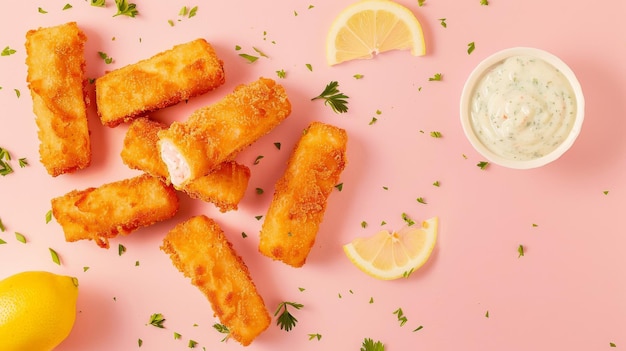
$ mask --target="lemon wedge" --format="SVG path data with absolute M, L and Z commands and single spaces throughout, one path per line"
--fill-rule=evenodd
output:
M 351 5 L 342 10 L 331 25 L 326 41 L 327 49 L 327 61 L 330 66 L 354 59 L 369 59 L 380 53 L 392 50 L 409 50 L 413 56 L 421 56 L 425 54 L 425 44 L 421 25 L 413 13 L 407 8 L 390 0 L 362 0 Z
M 408 226 L 397 232 L 391 233 L 385 229 L 372 236 L 364 238 L 357 238 L 342 247 L 345 253 L 352 263 L 364 272 L 376 278 L 384 280 L 390 280 L 408 276 L 414 271 L 426 263 L 432 252 L 437 241 L 438 225 L 438 218 L 434 217 L 422 222 L 421 227 L 413 226 Z

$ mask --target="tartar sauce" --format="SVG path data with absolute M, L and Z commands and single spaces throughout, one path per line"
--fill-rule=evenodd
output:
M 576 99 L 572 88 L 566 77 L 557 69 L 543 60 L 529 56 L 512 56 L 489 70 L 476 87 L 471 102 L 471 122 L 478 138 L 488 149 L 504 158 L 523 161 L 542 157 L 557 148 L 566 138 L 573 127 L 576 116 Z

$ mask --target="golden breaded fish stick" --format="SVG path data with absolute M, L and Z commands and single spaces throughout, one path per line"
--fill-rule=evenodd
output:
M 141 227 L 150 225 L 173 217 L 177 211 L 179 205 L 176 191 L 170 186 L 166 185 L 158 179 L 147 174 L 103 185 L 97 188 L 90 188 L 83 190 L 76 190 L 51 200 L 53 214 L 58 223 L 62 226 L 66 241 L 71 242 L 84 239 L 95 240 L 99 246 L 105 248 L 109 247 L 108 239 L 120 234 L 125 235 Z
M 182 191 L 194 198 L 213 203 L 223 212 L 237 209 L 239 203 L 245 194 L 250 177 L 250 168 L 232 161 L 225 161 L 219 165 L 207 175 L 189 182 L 182 187 Z M 169 182 L 167 169 L 160 157 L 157 145 L 159 131 L 168 128 L 165 124 L 151 120 L 146 117 L 141 117 L 134 120 L 130 125 L 126 134 L 121 155 L 123 162 L 131 168 L 141 170 L 159 178 L 165 182 Z
M 56 176 L 88 167 L 91 161 L 91 150 L 84 90 L 84 70 L 85 66 L 84 47 L 87 38 L 74 21 L 57 26 L 28 31 L 26 35 L 26 62 L 28 69 L 27 80 L 33 103 L 33 111 L 38 129 L 40 161 L 51 176 Z
M 172 105 L 215 89 L 224 83 L 225 79 L 223 63 L 217 56 L 213 47 L 205 39 L 197 39 L 190 42 L 178 45 L 169 50 L 160 53 L 148 59 L 109 72 L 97 79 L 95 83 L 97 108 L 102 124 L 110 127 L 114 127 L 123 122 L 127 122 L 138 116 Z
M 228 329 L 232 337 L 243 345 L 248 345 L 270 325 L 271 318 L 262 298 L 258 293 L 255 285 L 251 279 L 248 268 L 227 239 L 222 230 L 215 221 L 203 215 L 199 215 L 179 224 L 166 235 L 161 248 L 165 253 L 169 254 L 174 266 L 183 273 L 185 277 L 191 278 L 191 283 L 202 291 L 209 301 L 215 314 Z
M 223 161 L 231 159 L 236 153 L 266 134 L 288 117 L 291 111 L 291 105 L 284 88 L 273 80 L 265 78 L 261 78 L 249 84 L 237 86 L 234 91 L 212 105 L 197 110 L 184 122 L 175 122 L 166 130 L 159 132 L 159 148 L 161 156 L 167 167 L 171 182 L 177 187 L 191 180 L 196 179 L 207 174 Z
M 260 233 L 259 250 L 262 254 L 295 267 L 302 267 L 314 243 L 327 206 L 327 198 L 338 181 L 347 161 L 346 157 L 347 135 L 343 129 L 318 122 L 312 122 L 297 144 L 288 162 L 284 175 L 277 181 L 273 198 L 267 213 Z

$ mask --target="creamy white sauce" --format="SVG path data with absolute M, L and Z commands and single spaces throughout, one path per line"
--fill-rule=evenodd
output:
M 488 71 L 479 83 L 473 94 L 471 102 L 471 122 L 478 138 L 489 150 L 504 158 L 523 161 L 542 157 L 557 148 L 566 138 L 572 129 L 576 115 L 576 99 L 572 88 L 566 77 L 557 69 L 543 60 L 528 56 L 514 56 L 505 60 Z

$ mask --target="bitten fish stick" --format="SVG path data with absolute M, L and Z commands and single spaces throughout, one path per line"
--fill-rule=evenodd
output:
M 62 227 L 64 232 L 66 241 L 71 242 L 84 239 L 95 240 L 99 247 L 109 248 L 109 239 L 121 234 L 126 235 L 139 228 L 173 217 L 177 211 L 179 205 L 176 192 L 171 186 L 167 186 L 157 178 L 146 174 L 136 177 L 103 185 L 97 188 L 90 188 L 83 190 L 76 190 L 51 200 L 53 216 Z
M 327 200 L 347 162 L 346 156 L 347 134 L 343 129 L 318 122 L 312 122 L 297 144 L 289 159 L 284 175 L 277 181 L 273 198 L 267 213 L 260 233 L 259 250 L 262 254 L 295 267 L 302 267 L 314 243 L 327 206 Z
M 205 39 L 197 39 L 190 42 L 178 45 L 169 50 L 160 53 L 152 57 L 110 72 L 99 78 L 95 81 L 97 110 L 103 125 L 114 127 L 123 122 L 128 122 L 134 118 L 208 92 L 222 85 L 225 81 L 223 63 L 217 56 L 213 47 Z
M 28 69 L 27 80 L 33 103 L 33 111 L 38 129 L 40 161 L 51 176 L 56 176 L 88 167 L 91 161 L 91 150 L 84 90 L 84 69 L 85 65 L 84 46 L 87 38 L 74 21 L 58 26 L 28 31 L 26 35 L 26 62 Z
M 261 78 L 249 84 L 237 86 L 234 91 L 212 105 L 197 110 L 184 122 L 175 122 L 166 130 L 159 132 L 159 148 L 162 160 L 166 163 L 172 184 L 178 187 L 187 182 L 205 175 L 222 162 L 230 159 L 244 148 L 266 134 L 288 117 L 291 111 L 291 105 L 284 88 L 273 80 L 265 78 Z
M 237 209 L 239 203 L 245 194 L 251 174 L 249 168 L 233 161 L 224 161 L 208 174 L 187 183 L 181 189 L 190 196 L 215 204 L 223 212 Z M 159 131 L 168 128 L 165 124 L 144 117 L 140 117 L 133 121 L 128 128 L 121 153 L 122 161 L 132 169 L 142 170 L 168 183 L 168 173 L 165 163 L 161 160 L 157 144 Z
M 246 265 L 234 250 L 217 223 L 204 215 L 199 215 L 179 224 L 166 235 L 161 248 L 165 253 L 169 254 L 174 266 L 187 277 L 191 278 L 191 283 L 203 292 L 209 301 L 215 314 L 228 329 L 233 338 L 245 346 L 249 345 L 258 335 L 268 328 L 271 318 L 262 298 L 258 293 L 255 285 L 251 279 Z

